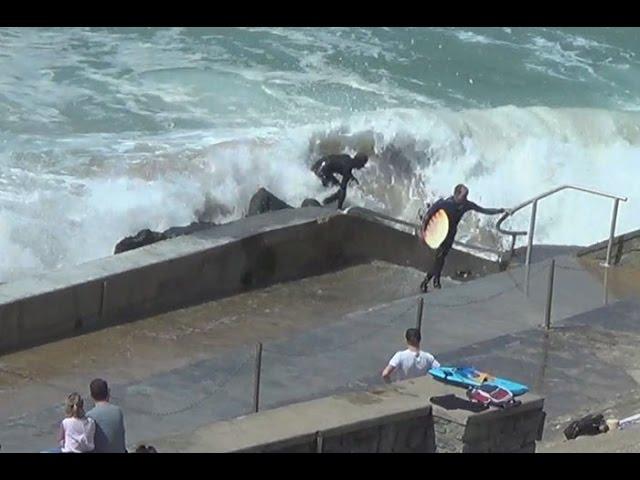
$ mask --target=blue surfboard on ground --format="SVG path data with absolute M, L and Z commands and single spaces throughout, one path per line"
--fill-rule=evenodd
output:
M 439 367 L 430 369 L 429 372 L 435 379 L 445 383 L 465 388 L 472 388 L 484 385 L 494 385 L 508 390 L 515 396 L 523 395 L 530 390 L 527 386 L 510 380 L 494 376 L 478 370 L 473 367 Z

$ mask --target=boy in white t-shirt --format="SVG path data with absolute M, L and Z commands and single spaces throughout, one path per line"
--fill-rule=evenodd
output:
M 429 353 L 420 350 L 421 335 L 419 330 L 415 328 L 410 328 L 406 330 L 405 337 L 408 348 L 405 350 L 396 352 L 382 372 L 382 376 L 385 382 L 390 382 L 390 378 L 393 373 L 397 371 L 398 379 L 403 379 L 423 375 L 431 368 L 436 368 L 440 366 L 439 362 Z

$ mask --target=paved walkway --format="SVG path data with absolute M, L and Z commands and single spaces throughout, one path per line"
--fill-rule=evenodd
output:
M 97 375 L 110 381 L 116 402 L 124 407 L 127 420 L 128 443 L 188 431 L 213 421 L 250 412 L 253 392 L 253 356 L 255 341 L 263 341 L 261 407 L 267 408 L 350 389 L 362 388 L 380 382 L 379 373 L 394 351 L 403 347 L 403 330 L 415 324 L 419 271 L 374 264 L 250 293 L 0 357 L 0 443 L 5 451 L 32 451 L 51 446 L 62 411 L 59 405 L 73 389 L 85 393 L 87 383 Z M 542 330 L 547 264 L 541 261 L 532 267 L 530 299 L 522 294 L 523 269 L 519 267 L 466 284 L 447 283 L 443 289 L 426 295 L 423 325 L 424 348 L 453 363 L 467 363 L 526 382 L 547 396 L 552 418 L 588 402 L 601 401 L 608 389 L 628 388 L 634 380 L 624 372 L 614 373 L 595 356 L 585 363 L 584 349 L 592 348 L 590 342 L 553 333 L 548 341 Z M 553 323 L 602 305 L 602 285 L 572 257 L 558 257 Z M 589 384 L 601 381 L 597 396 L 580 388 L 580 382 Z M 553 386 L 559 382 L 575 382 L 569 394 Z

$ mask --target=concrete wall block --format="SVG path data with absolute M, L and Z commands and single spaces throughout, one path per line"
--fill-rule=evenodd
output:
M 316 453 L 316 445 L 315 441 L 311 442 L 307 441 L 302 441 L 296 444 L 283 446 L 278 445 L 272 446 L 267 445 L 254 452 L 256 453 Z
M 101 322 L 100 315 L 102 296 L 102 281 L 93 281 L 73 287 L 74 302 L 76 306 L 76 313 L 75 326 L 76 330 L 84 331 L 93 330 L 100 327 Z
M 485 442 L 469 443 L 465 442 L 462 447 L 462 453 L 490 453 L 491 451 L 490 445 Z
M 507 452 L 515 450 L 536 441 L 539 435 L 540 424 L 544 422 L 545 413 L 541 411 L 529 411 L 522 414 L 523 415 L 509 417 L 509 422 L 501 422 L 500 429 L 500 433 L 491 435 L 491 439 L 488 444 L 491 451 Z
M 302 443 L 296 446 L 286 448 L 279 450 L 273 451 L 273 453 L 316 453 L 316 446 L 315 442 L 305 442 L 307 443 Z
M 459 439 L 467 443 L 484 442 L 490 441 L 492 435 L 489 426 L 484 422 L 469 422 L 463 429 L 463 433 Z
M 323 453 L 375 453 L 379 451 L 380 434 L 381 426 L 377 425 L 372 427 L 361 429 L 355 431 L 329 436 L 324 436 L 323 447 Z
M 514 434 L 510 435 L 505 435 L 497 437 L 492 438 L 488 444 L 489 448 L 493 451 L 500 452 L 504 452 L 519 448 L 523 445 L 527 443 L 525 435 L 519 434 Z
M 393 452 L 396 442 L 400 441 L 403 434 L 402 429 L 405 425 L 405 422 L 394 422 L 396 423 L 385 424 L 381 425 L 379 433 L 380 436 L 378 446 L 378 453 L 382 453 Z
M 540 432 L 543 427 L 546 414 L 542 411 L 531 412 L 531 413 L 525 417 L 521 418 L 516 425 L 515 430 L 518 433 L 525 435 L 531 432 L 536 432 L 536 436 Z M 540 437 L 541 440 L 541 434 Z
M 536 445 L 535 442 L 530 442 L 512 450 L 505 450 L 504 453 L 535 453 L 536 449 Z
M 53 291 L 23 300 L 21 308 L 22 312 L 21 317 L 22 329 L 21 344 L 32 344 L 71 335 L 75 332 L 78 314 L 77 296 L 72 288 Z
M 508 417 L 506 418 L 496 418 L 495 420 L 488 422 L 488 428 L 490 436 L 493 438 L 501 436 L 507 436 L 513 434 L 515 429 L 516 418 L 512 417 Z
M 0 352 L 4 353 L 14 348 L 15 345 L 21 344 L 24 336 L 24 325 L 21 320 L 22 312 L 22 301 L 11 302 L 0 305 Z
M 159 298 L 158 291 L 158 285 L 161 280 L 161 272 L 153 266 L 148 266 L 111 277 L 106 280 L 105 316 L 104 320 L 105 324 L 119 323 L 136 317 L 148 311 L 148 302 L 154 298 Z
M 240 292 L 250 288 L 242 282 L 247 280 L 247 267 L 249 260 L 244 250 L 240 249 L 238 243 L 236 243 L 205 251 L 201 258 L 201 263 L 199 267 L 201 272 L 201 290 L 203 297 L 212 298 L 222 297 L 231 294 L 236 291 Z
M 424 416 L 407 420 L 392 423 L 381 427 L 381 435 L 379 447 L 379 452 L 412 453 L 431 453 L 435 451 L 435 437 L 433 420 L 432 416 L 429 414 Z
M 546 412 L 542 410 L 541 415 L 539 421 L 536 440 L 541 441 L 543 437 L 544 424 L 546 419 Z
M 312 453 L 316 452 L 316 442 L 315 435 L 304 435 L 302 436 L 297 436 L 282 440 L 258 445 L 236 451 L 240 453 Z

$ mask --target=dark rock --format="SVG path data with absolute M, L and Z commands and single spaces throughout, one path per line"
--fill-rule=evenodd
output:
M 308 207 L 321 207 L 322 205 L 320 202 L 315 199 L 310 198 L 306 198 L 303 202 L 302 201 L 301 208 Z
M 164 231 L 163 234 L 168 238 L 172 238 L 183 235 L 194 233 L 200 231 L 209 229 L 218 225 L 212 222 L 193 222 L 187 226 L 177 227 L 172 227 Z
M 250 198 L 249 208 L 246 217 L 261 214 L 266 212 L 293 208 L 265 189 L 261 188 Z
M 186 226 L 176 227 L 172 227 L 162 232 L 156 232 L 148 229 L 142 230 L 133 236 L 127 237 L 116 244 L 114 252 L 116 254 L 131 250 L 155 243 L 159 241 L 205 230 L 215 227 L 217 224 L 212 222 L 198 221 Z M 261 187 L 252 197 L 250 201 L 249 210 L 246 216 L 255 215 L 271 211 L 293 208 L 265 189 Z M 317 201 L 310 199 L 304 201 L 311 201 L 314 206 L 320 205 Z
M 148 229 L 144 229 L 133 236 L 125 237 L 124 239 L 117 243 L 114 249 L 114 254 L 120 253 L 149 245 L 168 238 L 164 233 L 152 231 Z
M 127 237 L 117 243 L 114 249 L 114 254 L 116 254 L 135 249 L 164 240 L 212 228 L 218 225 L 211 222 L 193 222 L 187 226 L 177 227 L 172 227 L 162 232 L 158 232 L 147 229 L 142 230 L 135 235 Z

